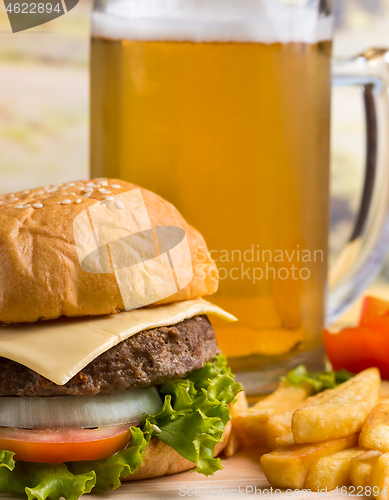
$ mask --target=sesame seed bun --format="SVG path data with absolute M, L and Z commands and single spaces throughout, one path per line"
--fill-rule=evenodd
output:
M 77 252 L 73 226 L 75 218 L 87 208 L 110 197 L 119 209 L 122 203 L 115 200 L 114 196 L 139 188 L 135 185 L 118 179 L 94 179 L 90 181 L 76 181 L 56 186 L 49 186 L 0 196 L 0 323 L 31 322 L 42 319 L 53 319 L 63 316 L 72 317 L 110 314 L 126 309 L 114 273 L 87 272 L 82 269 Z M 173 294 L 154 303 L 159 304 L 191 299 L 216 292 L 218 283 L 216 267 L 210 256 L 203 238 L 198 231 L 188 224 L 174 206 L 154 193 L 141 188 L 142 197 L 152 226 L 175 226 L 185 230 L 192 260 L 193 278 L 188 284 Z

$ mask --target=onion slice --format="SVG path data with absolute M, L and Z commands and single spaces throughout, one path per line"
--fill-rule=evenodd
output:
M 98 394 L 91 397 L 75 396 L 26 398 L 22 397 L 0 397 L 0 426 L 34 429 L 82 428 L 90 428 L 135 422 L 139 422 L 145 413 L 154 414 L 159 411 L 162 405 L 161 399 L 155 387 L 150 387 L 120 392 L 110 395 L 104 395 Z

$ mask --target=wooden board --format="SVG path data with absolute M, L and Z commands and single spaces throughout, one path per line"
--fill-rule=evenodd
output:
M 159 478 L 125 483 L 115 491 L 105 492 L 97 492 L 81 497 L 83 500 L 176 500 L 184 498 L 262 498 L 284 500 L 312 499 L 313 500 L 326 498 L 330 500 L 349 498 L 356 500 L 366 500 L 366 497 L 351 495 L 337 495 L 331 492 L 319 494 L 315 492 L 310 493 L 306 490 L 296 491 L 288 494 L 284 491 L 280 494 L 270 494 L 269 485 L 261 469 L 259 461 L 260 455 L 254 452 L 238 454 L 228 459 L 222 458 L 224 469 L 207 478 L 200 474 L 190 471 Z M 0 500 L 21 500 L 22 497 L 11 496 L 0 492 Z
M 277 495 L 271 495 L 269 490 L 270 486 L 261 469 L 259 462 L 260 455 L 252 453 L 240 453 L 228 459 L 222 459 L 224 469 L 218 472 L 212 477 L 206 478 L 202 475 L 189 471 L 169 476 L 123 484 L 120 488 L 109 493 L 94 493 L 86 496 L 84 500 L 127 500 L 131 499 L 142 500 L 175 500 L 186 498 L 259 498 L 265 497 L 284 500 L 289 499 L 317 499 L 325 497 L 330 499 L 350 497 L 355 499 L 355 496 L 336 495 L 330 492 L 326 495 L 313 492 L 309 494 L 306 490 L 287 495 L 285 491 Z M 365 497 L 358 497 L 358 500 L 363 500 Z

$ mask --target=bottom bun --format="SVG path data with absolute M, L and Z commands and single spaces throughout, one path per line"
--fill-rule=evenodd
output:
M 154 437 L 146 448 L 141 466 L 132 474 L 121 480 L 124 481 L 139 480 L 173 474 L 191 469 L 195 467 L 194 463 L 184 458 L 176 451 L 172 448 Z M 222 441 L 215 446 L 215 451 L 214 456 L 216 456 L 223 450 L 227 443 L 231 430 L 231 422 L 228 422 L 226 426 Z

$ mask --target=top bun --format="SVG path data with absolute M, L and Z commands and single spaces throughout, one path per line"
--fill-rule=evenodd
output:
M 191 299 L 213 293 L 217 290 L 218 282 L 215 264 L 211 258 L 203 238 L 198 231 L 188 224 L 174 206 L 154 193 L 130 183 L 116 179 L 99 178 L 88 181 L 77 181 L 56 186 L 51 185 L 40 188 L 0 196 L 0 322 L 11 323 L 53 319 L 64 316 L 71 317 L 108 314 L 144 305 L 159 304 Z M 171 291 L 173 285 L 175 292 L 165 297 L 150 294 L 151 300 L 139 301 L 131 307 L 118 280 L 109 243 L 118 240 L 109 235 L 127 236 L 128 232 L 123 221 L 112 234 L 112 226 L 100 236 L 94 226 L 96 207 L 99 213 L 119 213 L 120 218 L 131 210 L 135 224 L 139 224 L 139 205 L 157 238 L 157 254 L 174 268 L 173 281 L 166 289 Z M 180 267 L 188 264 L 180 253 L 168 252 L 172 247 L 160 249 L 161 244 L 157 234 L 158 226 L 171 226 L 182 228 L 185 232 L 178 230 L 181 238 L 185 234 L 184 248 L 191 259 L 189 271 L 180 281 Z M 147 270 L 140 278 L 136 273 L 124 274 L 125 282 L 131 296 L 132 291 L 146 294 L 145 289 L 161 286 L 161 276 L 156 278 Z M 75 238 L 75 226 L 80 236 L 85 237 L 86 245 L 99 243 L 93 259 L 86 259 Z M 139 246 L 133 251 L 135 264 L 152 258 L 143 256 Z M 130 263 L 124 258 L 117 269 L 130 265 L 135 270 L 134 259 Z M 102 270 L 105 252 L 109 256 L 108 269 Z M 128 240 L 122 239 L 125 243 L 118 253 L 128 250 Z M 136 194 L 142 205 L 130 202 Z M 88 240 L 89 231 L 93 236 Z M 176 236 L 174 244 L 179 243 Z M 152 238 L 151 246 L 156 244 Z M 105 204 L 96 203 L 105 200 Z

